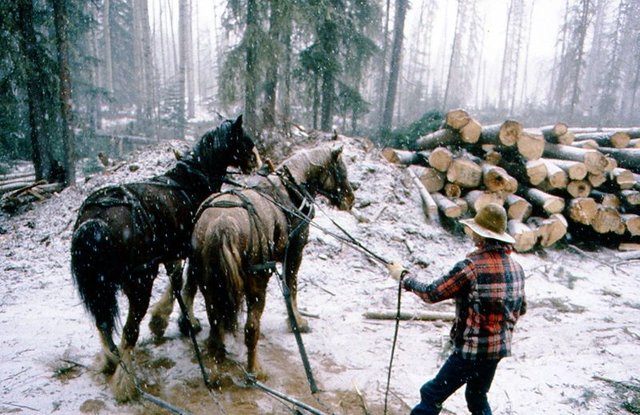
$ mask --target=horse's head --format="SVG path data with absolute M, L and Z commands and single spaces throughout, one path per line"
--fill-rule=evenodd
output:
M 249 173 L 260 167 L 262 163 L 258 152 L 252 139 L 242 126 L 242 114 L 235 120 L 227 120 L 214 130 L 210 131 L 203 135 L 199 142 L 195 147 L 193 152 L 195 157 L 202 166 L 212 174 L 223 174 L 228 166 L 240 168 L 243 173 Z
M 343 161 L 342 156 L 342 146 L 330 149 L 330 154 L 324 164 L 320 166 L 320 171 L 315 180 L 309 182 L 308 184 L 314 187 L 316 192 L 326 197 L 330 202 L 334 206 L 341 210 L 350 210 L 353 206 L 355 201 L 355 197 L 353 189 L 348 179 L 346 166 Z
M 232 122 L 231 129 L 231 141 L 236 143 L 231 147 L 231 159 L 233 163 L 232 165 L 240 168 L 243 173 L 247 174 L 261 167 L 262 163 L 261 159 L 253 140 L 243 128 L 242 123 L 242 115 L 239 115 L 236 120 Z

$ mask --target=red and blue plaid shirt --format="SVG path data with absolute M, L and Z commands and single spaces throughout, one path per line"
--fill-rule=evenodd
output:
M 510 356 L 512 333 L 518 318 L 526 312 L 526 302 L 524 289 L 525 279 L 522 267 L 510 257 L 511 247 L 487 240 L 483 245 L 459 262 L 445 275 L 430 284 L 422 283 L 413 278 L 409 278 L 404 281 L 404 287 L 415 293 L 426 302 L 434 303 L 447 299 L 454 298 L 456 303 L 456 318 L 451 333 L 454 349 L 463 358 L 473 360 L 495 359 Z

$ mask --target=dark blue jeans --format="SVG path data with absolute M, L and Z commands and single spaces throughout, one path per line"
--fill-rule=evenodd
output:
M 444 401 L 465 383 L 466 385 L 465 397 L 469 411 L 474 415 L 488 415 L 492 414 L 487 398 L 487 394 L 490 388 L 499 360 L 469 360 L 461 358 L 458 354 L 452 354 L 444 364 L 435 378 L 423 385 L 420 390 L 421 402 L 411 410 L 411 415 L 436 415 L 440 413 Z

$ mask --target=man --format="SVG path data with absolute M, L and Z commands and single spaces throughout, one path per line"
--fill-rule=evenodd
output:
M 450 334 L 454 351 L 434 378 L 420 388 L 421 402 L 412 410 L 411 415 L 432 415 L 440 413 L 443 402 L 459 388 L 466 383 L 465 397 L 469 411 L 474 415 L 491 415 L 487 397 L 498 363 L 503 357 L 510 356 L 512 332 L 519 317 L 526 312 L 526 305 L 524 287 L 525 277 L 522 267 L 510 257 L 511 245 L 516 241 L 506 233 L 507 216 L 504 208 L 496 204 L 489 204 L 478 211 L 474 218 L 460 221 L 465 225 L 465 232 L 474 239 L 477 249 L 455 265 L 448 273 L 430 284 L 423 283 L 414 278 L 402 278 L 408 271 L 395 262 L 387 266 L 391 276 L 402 283 L 405 289 L 414 293 L 426 302 L 433 303 L 454 297 L 456 304 L 456 318 Z

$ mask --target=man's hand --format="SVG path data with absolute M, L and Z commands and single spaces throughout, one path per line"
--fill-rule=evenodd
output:
M 406 268 L 403 267 L 400 263 L 396 262 L 392 262 L 386 265 L 388 270 L 391 277 L 397 281 L 399 281 L 403 278 L 405 274 L 409 272 Z

